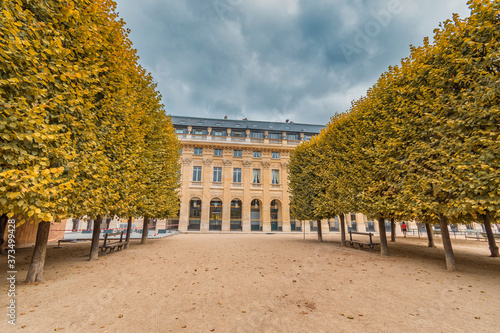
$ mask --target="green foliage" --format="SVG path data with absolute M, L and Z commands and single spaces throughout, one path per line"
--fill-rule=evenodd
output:
M 454 223 L 472 219 L 487 213 L 497 214 L 500 207 L 500 96 L 500 5 L 499 1 L 477 0 L 468 2 L 472 16 L 462 20 L 456 15 L 436 29 L 433 45 L 426 38 L 422 47 L 412 47 L 410 56 L 402 60 L 400 67 L 390 67 L 364 97 L 354 102 L 347 113 L 334 116 L 324 132 L 313 143 L 298 146 L 293 154 L 289 178 L 293 197 L 292 206 L 293 212 L 304 211 L 308 219 L 313 215 L 311 208 L 319 217 L 357 211 L 372 217 L 414 218 L 422 222 L 437 223 L 441 216 Z M 305 194 L 305 199 L 294 198 Z
M 110 0 L 44 1 L 9 0 L 1 2 L 0 19 L 0 211 L 37 221 L 49 221 L 70 216 L 128 215 L 148 213 L 152 216 L 162 217 L 176 213 L 178 196 L 179 144 L 173 132 L 173 127 L 164 110 L 152 79 L 137 63 L 138 58 L 125 29 L 115 10 L 116 4 Z

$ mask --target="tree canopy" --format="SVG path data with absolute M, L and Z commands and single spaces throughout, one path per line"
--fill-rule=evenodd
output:
M 486 0 L 470 0 L 468 4 L 471 10 L 471 16 L 462 20 L 457 15 L 441 24 L 435 31 L 433 44 L 426 38 L 420 47 L 411 47 L 411 54 L 397 66 L 390 67 L 368 91 L 367 95 L 354 102 L 348 112 L 334 116 L 324 132 L 314 142 L 299 145 L 293 156 L 307 156 L 309 165 L 322 165 L 326 171 L 323 176 L 328 189 L 316 186 L 317 181 L 310 180 L 311 169 L 293 167 L 289 170 L 292 196 L 304 192 L 310 198 L 321 197 L 325 206 L 332 212 L 359 212 L 381 219 L 388 218 L 411 219 L 427 223 L 439 223 L 442 230 L 448 268 L 455 269 L 454 259 L 447 228 L 448 224 L 483 219 L 488 234 L 492 256 L 498 256 L 498 248 L 491 233 L 490 219 L 497 219 L 500 205 L 500 115 L 499 111 L 500 21 L 500 2 Z M 300 203 L 311 206 L 302 210 L 307 211 L 318 205 L 311 200 Z

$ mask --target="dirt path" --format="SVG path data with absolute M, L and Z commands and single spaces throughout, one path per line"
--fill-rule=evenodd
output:
M 301 235 L 234 235 L 201 234 L 197 235 L 180 235 L 150 242 L 142 247 L 134 240 L 129 249 L 88 262 L 89 243 L 77 244 L 64 244 L 62 249 L 49 248 L 46 266 L 46 283 L 35 285 L 18 284 L 19 317 L 17 326 L 13 329 L 2 318 L 0 332 L 175 332 L 354 332 L 358 331 L 387 332 L 498 332 L 500 327 L 500 258 L 489 258 L 487 243 L 459 240 L 453 242 L 459 272 L 446 272 L 440 239 L 436 239 L 439 249 L 426 248 L 426 239 L 405 238 L 390 244 L 391 257 L 382 257 L 378 254 L 340 247 L 338 235 L 328 235 L 322 245 L 310 234 L 304 242 Z M 18 251 L 18 279 L 23 280 L 26 274 L 31 248 Z M 4 283 L 0 305 L 4 310 L 7 304 Z M 0 275 L 6 273 L 5 260 L 1 260 Z

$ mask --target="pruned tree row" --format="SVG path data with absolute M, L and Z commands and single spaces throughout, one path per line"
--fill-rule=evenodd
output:
M 381 253 L 388 254 L 387 241 L 385 235 L 385 220 L 415 220 L 423 223 L 440 225 L 448 270 L 455 270 L 456 266 L 448 231 L 448 225 L 473 221 L 484 223 L 492 256 L 498 256 L 498 249 L 492 232 L 491 223 L 499 218 L 500 197 L 500 2 L 485 0 L 472 0 L 468 2 L 471 11 L 471 16 L 463 20 L 456 15 L 436 28 L 433 43 L 426 38 L 422 47 L 411 47 L 410 56 L 402 60 L 399 66 L 390 67 L 368 91 L 366 95 L 353 103 L 347 112 L 333 117 L 327 127 L 312 143 L 302 144 L 293 152 L 290 165 L 290 176 L 293 213 L 305 219 L 327 218 L 349 212 L 361 212 L 379 221 L 381 233 Z M 324 171 L 315 171 L 307 166 L 320 166 Z M 308 198 L 297 199 L 307 194 Z
M 176 214 L 178 209 L 179 163 L 180 146 L 169 117 L 165 115 L 161 99 L 151 76 L 138 63 L 138 57 L 128 37 L 129 32 L 116 12 L 116 4 L 111 0 L 40 1 L 24 0 L 5 0 L 0 5 L 0 213 L 15 216 L 19 225 L 27 222 L 39 224 L 37 241 L 27 282 L 43 281 L 43 262 L 50 223 L 43 222 L 59 221 L 64 218 L 86 215 L 94 219 L 95 237 L 99 236 L 100 221 L 107 216 L 165 218 Z M 97 257 L 97 245 L 93 244 L 90 258 Z

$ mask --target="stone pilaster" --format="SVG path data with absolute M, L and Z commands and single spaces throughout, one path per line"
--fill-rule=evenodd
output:
M 251 201 L 252 201 L 251 197 L 250 190 L 252 179 L 252 162 L 248 160 L 243 160 L 242 178 L 243 186 L 244 192 L 243 190 L 242 217 L 242 232 L 251 232 Z
M 230 219 L 231 197 L 231 190 L 224 190 L 222 199 L 223 203 L 222 214 L 222 231 L 230 231 Z M 222 178 L 223 176 L 223 186 L 225 189 L 229 189 L 231 185 L 232 181 L 232 159 L 224 159 L 223 162 L 224 164 Z
M 202 177 L 202 183 L 203 187 L 202 198 L 202 203 L 201 220 L 200 231 L 209 231 L 210 207 L 211 195 L 210 190 L 212 179 L 213 170 L 211 165 L 213 160 L 209 158 L 203 158 Z
M 270 205 L 271 203 L 269 189 L 271 182 L 271 171 L 270 167 L 271 163 L 270 161 L 262 161 L 262 186 L 264 189 L 262 197 L 263 199 L 261 213 L 262 211 L 262 232 L 271 232 L 270 213 Z
M 290 211 L 288 185 L 288 175 L 287 171 L 288 163 L 288 161 L 281 162 L 280 182 L 282 185 L 282 218 L 283 232 L 291 232 L 290 215 Z
M 189 214 L 189 200 L 190 200 L 189 196 L 190 174 L 192 177 L 192 159 L 187 157 L 181 158 L 182 163 L 181 180 L 182 184 L 181 195 L 181 200 L 179 216 L 179 225 L 178 227 L 179 231 L 187 231 L 188 226 Z

